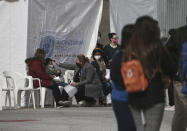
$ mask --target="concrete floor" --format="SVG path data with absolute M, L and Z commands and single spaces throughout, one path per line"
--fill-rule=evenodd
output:
M 72 107 L 70 108 L 55 108 L 35 109 L 37 110 L 29 109 L 9 110 L 5 110 L 1 112 L 0 113 L 0 131 L 117 131 L 117 128 L 115 118 L 111 107 L 90 107 L 92 108 L 86 107 Z M 166 111 L 164 117 L 160 131 L 171 131 L 170 124 L 171 126 L 171 120 L 174 112 L 170 111 Z M 16 121 L 11 121 L 13 120 L 18 120 Z

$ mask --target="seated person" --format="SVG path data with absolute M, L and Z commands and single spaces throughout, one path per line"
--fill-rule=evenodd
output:
M 56 60 L 54 60 L 56 64 L 57 65 L 64 70 L 64 72 L 61 74 L 65 74 L 65 69 L 66 70 L 74 70 L 74 74 L 73 81 L 76 82 L 80 82 L 80 70 L 81 68 L 75 64 L 61 63 Z
M 46 72 L 52 76 L 54 76 L 56 71 L 56 70 L 53 64 L 53 60 L 50 58 L 48 58 L 45 60 Z
M 64 77 L 63 77 L 60 69 L 57 69 L 55 73 L 55 78 L 54 79 L 58 84 L 59 82 L 59 85 L 64 87 L 64 86 L 68 85 L 68 84 L 64 82 Z
M 54 81 L 58 83 L 59 85 L 64 87 L 65 85 L 66 87 L 67 83 L 64 83 L 64 78 L 60 69 L 55 68 L 54 64 L 53 66 L 53 61 L 56 61 L 51 59 L 52 58 L 47 58 L 45 61 L 46 68 L 46 72 L 50 75 L 54 77 Z
M 68 101 L 67 101 L 69 96 L 68 95 L 64 90 L 62 93 L 62 95 L 58 87 L 58 85 L 54 80 L 53 82 L 53 77 L 51 76 L 47 73 L 46 72 L 44 63 L 45 59 L 45 51 L 41 49 L 38 48 L 35 53 L 35 56 L 24 61 L 27 63 L 28 67 L 28 75 L 32 76 L 34 78 L 39 78 L 41 82 L 41 86 L 52 90 L 53 91 L 53 95 L 57 104 L 57 106 L 67 106 L 71 103 Z M 39 86 L 39 84 L 37 80 L 34 80 L 33 83 L 34 88 L 38 88 Z
M 106 80 L 105 75 L 106 77 L 106 68 L 103 58 L 103 51 L 101 49 L 97 48 L 96 47 L 93 51 L 92 56 L 93 61 L 90 63 L 94 66 L 99 77 L 101 82 L 102 82 L 103 88 L 102 87 L 104 95 L 107 96 L 110 92 L 111 94 L 112 89 L 111 84 L 109 80 Z M 100 103 L 102 104 L 106 104 L 106 100 L 104 97 L 100 99 Z
M 98 98 L 103 96 L 102 88 L 102 84 L 93 66 L 89 63 L 87 58 L 83 55 L 78 55 L 76 59 L 76 65 L 81 69 L 80 74 L 80 82 L 73 82 L 72 85 L 73 86 L 77 87 L 78 91 L 75 96 L 78 103 L 82 101 L 85 101 L 88 106 L 96 105 L 95 104 L 96 102 L 94 98 Z
M 92 59 L 91 63 L 96 69 L 96 71 L 101 81 L 105 81 L 106 69 L 106 67 L 103 59 L 102 54 L 103 53 L 101 49 L 97 48 L 96 47 L 93 51 L 92 55 Z

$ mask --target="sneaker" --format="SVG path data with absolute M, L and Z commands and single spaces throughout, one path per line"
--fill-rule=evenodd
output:
M 96 102 L 86 102 L 85 108 L 86 107 L 95 107 L 96 106 Z
M 167 111 L 175 111 L 175 106 L 166 106 L 165 109 Z
M 61 108 L 62 105 L 63 107 L 67 107 L 71 106 L 71 101 L 59 101 L 58 104 Z
M 76 106 L 84 107 L 86 104 L 87 103 L 83 100 L 77 103 L 79 104 Z

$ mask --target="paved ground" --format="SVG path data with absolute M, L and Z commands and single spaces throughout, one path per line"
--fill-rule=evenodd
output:
M 55 108 L 36 109 L 36 110 L 31 109 L 9 110 L 5 110 L 1 112 L 0 113 L 0 131 L 117 131 L 116 122 L 111 107 L 94 107 L 90 108 L 86 107 L 73 107 L 69 108 L 63 108 L 59 109 Z M 165 112 L 164 118 L 161 129 L 160 131 L 171 131 L 170 125 L 173 114 L 172 110 Z M 17 121 L 12 121 L 12 120 L 16 120 Z

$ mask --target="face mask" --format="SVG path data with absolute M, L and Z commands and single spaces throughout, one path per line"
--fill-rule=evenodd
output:
M 81 64 L 77 63 L 75 64 L 80 68 L 81 68 Z
M 98 60 L 102 57 L 99 55 L 97 55 L 93 57 L 97 60 Z
M 114 39 L 113 42 L 116 46 L 118 43 L 118 39 Z
M 55 66 L 51 65 L 48 65 L 49 68 L 53 68 Z

